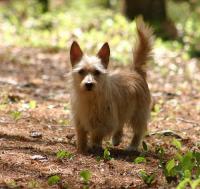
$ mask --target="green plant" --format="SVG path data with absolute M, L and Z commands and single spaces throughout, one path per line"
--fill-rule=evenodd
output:
M 158 115 L 161 110 L 161 104 L 155 104 L 153 108 L 153 112 L 152 110 L 151 114 L 154 118 L 155 117 Z
M 51 186 L 59 183 L 61 180 L 60 176 L 56 175 L 54 175 L 48 178 L 48 184 Z
M 144 151 L 148 151 L 148 147 L 146 142 L 144 140 L 142 143 L 143 149 Z
M 11 180 L 6 181 L 6 186 L 7 184 L 8 188 L 18 188 L 18 184 L 17 183 L 15 180 L 11 179 Z
M 174 168 L 176 164 L 175 165 L 175 161 L 176 160 L 172 159 L 170 160 L 166 163 L 165 170 L 165 174 L 167 177 L 171 176 L 175 176 L 176 174 L 175 170 L 174 169 Z
M 144 157 L 138 157 L 134 159 L 134 163 L 138 164 L 142 163 L 146 163 L 146 158 Z
M 152 185 L 155 181 L 155 173 L 148 174 L 145 170 L 141 170 L 139 173 L 139 176 L 143 179 L 144 183 L 148 185 L 148 186 Z
M 176 148 L 178 151 L 174 157 L 170 160 L 166 162 L 165 166 L 162 166 L 164 173 L 165 176 L 167 181 L 170 182 L 173 180 L 178 180 L 179 182 L 179 186 L 178 184 L 177 188 L 182 188 L 188 184 L 189 184 L 195 188 L 199 183 L 198 179 L 200 178 L 200 153 L 198 152 L 192 151 L 188 151 L 184 153 L 182 151 L 182 146 L 181 142 L 176 139 L 173 139 L 172 143 Z
M 21 112 L 16 110 L 17 111 L 11 111 L 10 114 L 12 118 L 16 121 L 20 119 L 22 115 L 22 113 Z
M 66 111 L 68 111 L 70 107 L 69 103 L 65 103 L 63 106 L 63 109 Z
M 84 183 L 84 184 L 88 184 L 92 174 L 91 173 L 89 170 L 83 170 L 80 172 L 80 176 Z
M 58 159 L 62 159 L 67 158 L 67 159 L 71 159 L 75 156 L 73 154 L 67 151 L 63 150 L 59 150 L 56 154 L 56 156 Z
M 195 188 L 200 187 L 200 178 L 194 180 L 190 180 L 190 182 L 189 182 L 192 189 L 197 189 Z
M 35 109 L 37 105 L 37 102 L 35 100 L 31 100 L 28 105 L 30 109 Z
M 101 162 L 99 161 L 103 158 L 101 156 L 97 156 L 96 159 L 97 162 Z
M 6 109 L 7 105 L 5 104 L 0 104 L 0 110 L 2 110 Z
M 179 150 L 181 150 L 182 146 L 182 145 L 180 141 L 174 138 L 173 139 L 172 144 Z
M 166 164 L 164 172 L 167 180 L 168 180 L 169 183 L 171 180 L 171 178 L 182 181 L 185 179 L 197 178 L 198 179 L 200 175 L 200 169 L 198 155 L 196 157 L 196 152 L 193 152 L 189 151 L 184 154 L 177 154 L 175 158 L 177 159 L 175 159 L 169 160 Z M 191 181 L 192 183 L 192 180 Z
M 158 156 L 159 160 L 159 167 L 164 168 L 165 164 L 164 159 L 165 152 L 162 146 L 157 146 L 156 145 L 155 152 Z
M 187 185 L 190 185 L 191 189 L 197 189 L 200 185 L 200 178 L 198 179 L 193 180 L 190 178 L 186 178 L 184 179 L 180 182 L 176 188 L 177 189 L 185 189 Z
M 70 121 L 67 119 L 61 119 L 57 122 L 61 125 L 64 126 L 68 126 Z
M 103 154 L 104 161 L 105 160 L 111 160 L 112 158 L 110 152 L 108 148 L 105 148 Z

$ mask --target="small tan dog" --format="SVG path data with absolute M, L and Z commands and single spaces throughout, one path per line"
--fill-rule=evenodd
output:
M 150 57 L 152 48 L 152 30 L 149 26 L 145 25 L 142 19 L 138 18 L 136 22 L 138 38 L 133 53 L 133 62 L 129 71 L 108 71 L 107 69 L 109 62 L 110 51 L 108 43 L 105 43 L 99 51 L 96 56 L 90 56 L 84 55 L 77 42 L 74 41 L 70 50 L 70 58 L 72 66 L 71 89 L 71 97 L 72 115 L 77 134 L 77 147 L 79 152 L 86 152 L 88 144 L 88 134 L 90 137 L 92 147 L 97 147 L 102 145 L 102 140 L 107 136 L 112 136 L 112 142 L 114 146 L 119 145 L 122 138 L 124 125 L 127 125 L 131 127 L 133 131 L 133 137 L 128 150 L 137 150 L 147 129 L 147 123 L 150 111 L 150 103 L 151 101 L 149 89 L 146 80 L 146 76 L 145 65 Z

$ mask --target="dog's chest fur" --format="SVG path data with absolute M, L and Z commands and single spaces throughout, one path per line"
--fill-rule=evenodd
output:
M 74 111 L 74 116 L 79 120 L 83 127 L 89 131 L 100 129 L 98 130 L 104 130 L 109 133 L 112 131 L 116 121 L 118 113 L 116 107 L 115 109 L 115 104 L 104 96 L 93 94 L 91 95 L 83 96 L 74 96 L 74 99 L 72 103 L 73 113 Z

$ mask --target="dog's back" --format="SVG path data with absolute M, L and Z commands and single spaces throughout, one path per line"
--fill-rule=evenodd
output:
M 117 90 L 112 91 L 113 95 L 116 99 L 117 102 L 121 102 L 119 108 L 119 116 L 124 117 L 130 121 L 131 117 L 134 115 L 135 118 L 140 117 L 140 114 L 145 119 L 147 119 L 149 113 L 150 99 L 150 94 L 148 86 L 146 80 L 146 64 L 151 57 L 151 54 L 153 42 L 153 33 L 152 28 L 145 24 L 141 18 L 137 18 L 136 22 L 137 30 L 137 40 L 133 52 L 133 63 L 131 64 L 130 71 L 114 71 L 109 74 L 110 80 L 113 84 L 113 89 Z
M 146 64 L 151 56 L 153 41 L 152 29 L 147 25 L 145 25 L 142 19 L 138 18 L 136 21 L 137 31 L 137 36 L 138 36 L 133 53 L 133 62 L 131 65 L 130 71 L 120 71 L 111 73 L 110 76 L 112 83 L 116 86 L 112 88 L 117 89 L 111 92 L 114 98 L 115 96 L 115 101 L 118 106 L 118 116 L 121 123 L 119 123 L 119 127 L 113 137 L 113 144 L 118 145 L 121 140 L 123 125 L 126 124 L 132 127 L 134 134 L 134 136 L 129 147 L 130 150 L 134 150 L 137 149 L 147 129 L 147 122 L 149 117 L 150 111 L 150 105 L 151 101 L 150 92 L 146 80 Z

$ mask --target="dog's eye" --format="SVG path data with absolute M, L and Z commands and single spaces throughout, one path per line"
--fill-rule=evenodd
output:
M 83 69 L 81 69 L 77 72 L 81 75 L 84 75 L 85 74 L 85 70 Z
M 94 73 L 95 77 L 96 76 L 100 75 L 101 72 L 99 70 L 95 70 Z

